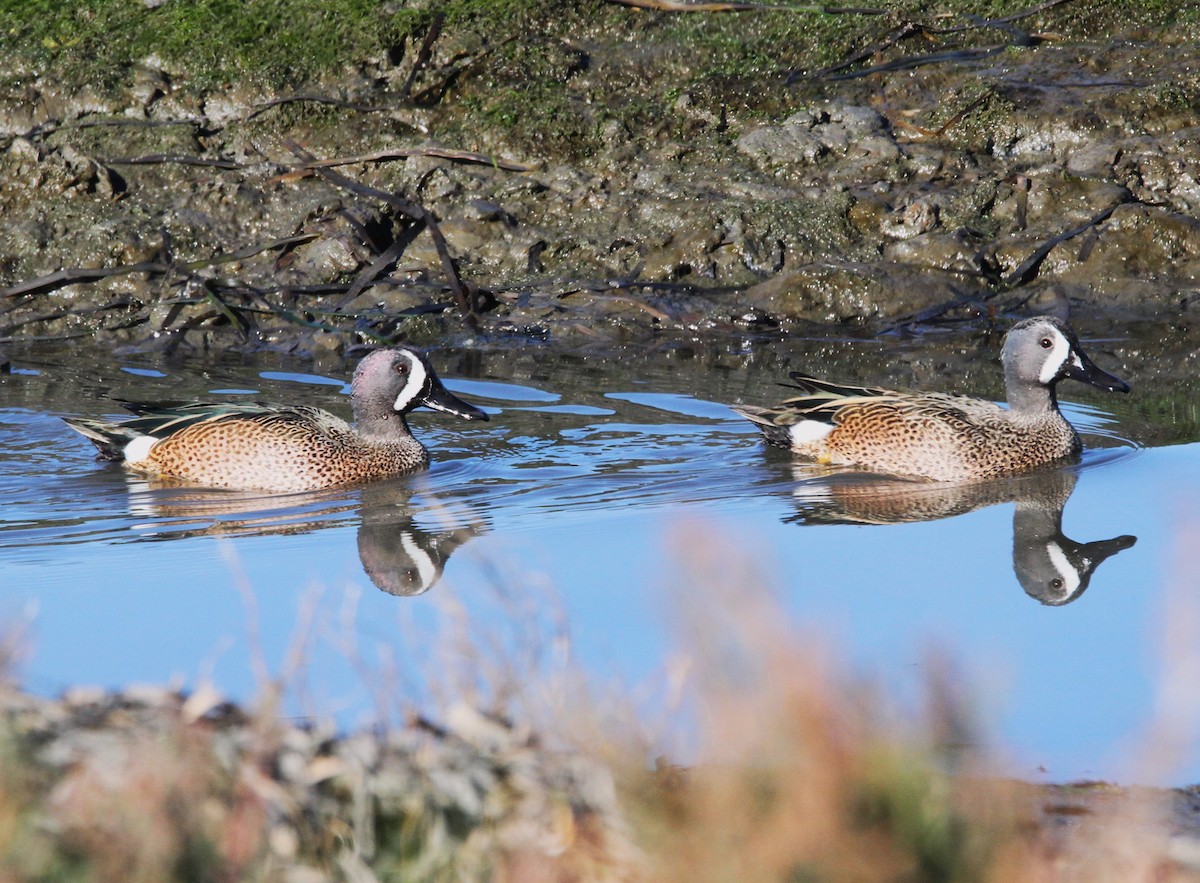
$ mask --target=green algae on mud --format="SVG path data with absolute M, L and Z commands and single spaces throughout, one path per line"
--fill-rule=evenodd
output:
M 518 129 L 521 121 L 487 102 L 489 95 L 534 86 L 559 107 L 572 95 L 571 79 L 587 67 L 586 54 L 617 38 L 643 76 L 633 80 L 615 78 L 603 84 L 621 96 L 622 102 L 598 102 L 602 110 L 619 115 L 629 94 L 645 95 L 662 111 L 683 90 L 705 103 L 767 113 L 780 110 L 776 100 L 787 93 L 760 87 L 791 71 L 815 71 L 834 63 L 901 24 L 924 22 L 932 35 L 961 26 L 955 41 L 964 45 L 995 38 L 996 32 L 962 25 L 973 18 L 1003 17 L 1019 11 L 1010 3 L 953 0 L 872 11 L 764 10 L 747 14 L 676 14 L 637 10 L 598 0 L 563 5 L 552 0 L 447 0 L 398 4 L 335 0 L 316 5 L 298 0 L 250 0 L 232 6 L 217 2 L 132 4 L 105 0 L 67 4 L 30 0 L 0 4 L 0 45 L 7 62 L 0 79 L 14 85 L 49 74 L 78 86 L 117 91 L 128 74 L 151 58 L 180 73 L 178 86 L 206 91 L 230 82 L 249 81 L 265 91 L 292 89 L 343 78 L 347 69 L 415 52 L 432 26 L 455 51 L 484 56 L 481 115 Z M 1096 39 L 1139 28 L 1152 33 L 1200 25 L 1200 13 L 1186 4 L 1109 2 L 1056 5 L 1020 24 L 1065 39 Z M 591 89 L 585 96 L 591 105 L 600 95 Z

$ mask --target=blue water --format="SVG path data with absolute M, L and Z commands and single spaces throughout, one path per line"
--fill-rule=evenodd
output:
M 1166 624 L 1186 623 L 1195 603 L 1200 452 L 1196 444 L 1142 448 L 1134 420 L 1102 409 L 1107 398 L 1066 407 L 1090 447 L 1081 462 L 1047 479 L 1065 498 L 1058 549 L 1122 537 L 1067 604 L 1048 604 L 1020 582 L 1014 564 L 1014 502 L 1045 496 L 1045 481 L 993 488 L 998 502 L 925 498 L 916 509 L 949 516 L 920 521 L 903 489 L 849 485 L 764 446 L 725 403 L 770 399 L 775 371 L 748 376 L 740 364 L 682 369 L 668 354 L 646 357 L 629 371 L 548 355 L 532 361 L 486 356 L 462 377 L 448 357 L 438 364 L 449 387 L 493 414 L 487 425 L 419 411 L 411 423 L 435 457 L 428 473 L 360 488 L 289 497 L 156 487 L 93 460 L 91 446 L 61 423 L 60 415 L 118 413 L 103 396 L 121 374 L 119 395 L 144 390 L 144 398 L 249 395 L 345 408 L 345 376 L 301 366 L 102 359 L 84 371 L 53 355 L 22 362 L 0 386 L 0 621 L 24 635 L 23 682 L 50 695 L 74 684 L 176 683 L 189 689 L 209 680 L 234 699 L 254 696 L 264 675 L 285 675 L 292 691 L 291 713 L 333 715 L 347 727 L 397 714 L 429 694 L 429 678 L 456 647 L 446 622 L 467 621 L 474 640 L 547 669 L 567 659 L 601 683 L 652 696 L 679 660 L 678 614 L 712 587 L 688 565 L 712 555 L 743 563 L 755 581 L 744 592 L 771 591 L 798 630 L 830 645 L 846 667 L 904 701 L 917 696 L 931 649 L 950 660 L 973 700 L 990 748 L 1014 775 L 1056 781 L 1086 778 L 1200 782 L 1200 754 L 1192 739 L 1177 764 L 1151 773 L 1137 764 L 1165 685 L 1164 662 L 1187 664 L 1188 634 L 1167 654 Z

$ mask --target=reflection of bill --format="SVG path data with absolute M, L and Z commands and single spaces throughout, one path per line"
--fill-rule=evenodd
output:
M 1073 471 L 1053 469 L 1006 479 L 958 484 L 926 482 L 830 470 L 822 475 L 820 468 L 799 464 L 792 468 L 798 483 L 792 491 L 797 512 L 786 520 L 802 524 L 892 524 L 933 520 L 964 514 L 987 506 L 1011 502 L 1015 504 L 1013 524 L 1013 571 L 1027 594 L 1046 605 L 1059 606 L 1075 601 L 1087 589 L 1092 575 L 1104 560 L 1136 544 L 1136 537 L 1128 535 L 1081 544 L 1063 535 L 1061 527 L 1063 511 L 1078 479 Z
M 172 481 L 129 477 L 131 512 L 147 520 L 135 528 L 144 539 L 165 540 L 207 535 L 230 536 L 298 534 L 344 525 L 356 512 L 358 516 L 357 547 L 365 575 L 381 590 L 394 595 L 419 595 L 437 584 L 454 549 L 488 529 L 487 521 L 458 501 L 451 507 L 422 494 L 415 502 L 416 490 L 407 479 L 385 481 L 353 488 L 285 495 L 201 488 Z

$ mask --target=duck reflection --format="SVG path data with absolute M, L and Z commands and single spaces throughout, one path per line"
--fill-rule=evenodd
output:
M 1084 543 L 1077 542 L 1063 535 L 1061 524 L 1065 499 L 1056 506 L 1048 506 L 1036 501 L 1017 499 L 1014 516 L 1013 565 L 1017 577 L 1026 592 L 1046 605 L 1059 606 L 1075 601 L 1086 589 L 1095 570 L 1108 558 L 1134 545 L 1137 537 L 1127 535 Z
M 1025 593 L 1048 606 L 1061 606 L 1076 600 L 1085 592 L 1096 569 L 1108 558 L 1136 544 L 1136 537 L 1127 535 L 1082 544 L 1062 534 L 1062 514 L 1079 478 L 1075 472 L 1055 469 L 999 480 L 959 484 L 929 483 L 857 473 L 831 472 L 814 476 L 814 470 L 800 465 L 792 467 L 800 483 L 793 492 L 797 511 L 787 521 L 806 524 L 891 524 L 942 519 L 1000 503 L 1014 502 L 1013 535 L 1013 570 Z
M 136 527 L 145 539 L 164 540 L 203 535 L 232 536 L 297 534 L 338 526 L 357 519 L 357 547 L 364 573 L 379 590 L 396 596 L 422 595 L 440 580 L 451 554 L 463 544 L 488 530 L 487 521 L 460 500 L 451 505 L 422 494 L 420 503 L 413 502 L 418 490 L 407 480 L 383 481 L 358 488 L 274 496 L 255 492 L 206 489 L 163 480 L 129 478 L 131 512 L 150 521 Z
M 393 595 L 413 596 L 425 593 L 438 582 L 452 553 L 471 539 L 487 531 L 487 524 L 476 512 L 457 506 L 453 509 L 444 505 L 422 507 L 422 514 L 438 523 L 436 528 L 424 528 L 415 521 L 412 505 L 407 498 L 401 499 L 387 487 L 377 484 L 362 488 L 361 520 L 356 534 L 361 563 L 368 578 L 381 590 Z

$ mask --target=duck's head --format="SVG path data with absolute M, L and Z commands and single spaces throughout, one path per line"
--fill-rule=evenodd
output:
M 1002 356 L 1010 392 L 1015 385 L 1053 388 L 1058 381 L 1065 378 L 1075 379 L 1110 392 L 1128 392 L 1131 388 L 1126 382 L 1096 366 L 1082 349 L 1077 337 L 1067 324 L 1053 317 L 1036 317 L 1019 322 L 1008 333 L 1005 339 Z
M 384 416 L 391 412 L 404 415 L 421 405 L 471 420 L 489 420 L 488 414 L 478 408 L 461 400 L 446 389 L 423 353 L 411 347 L 402 346 L 373 351 L 363 358 L 356 369 L 351 384 L 351 390 L 356 419 Z

